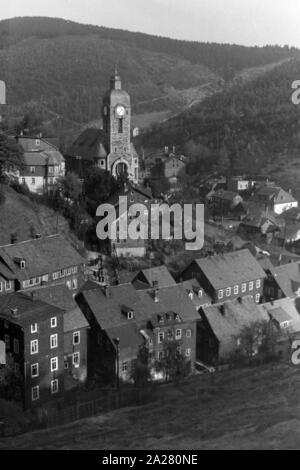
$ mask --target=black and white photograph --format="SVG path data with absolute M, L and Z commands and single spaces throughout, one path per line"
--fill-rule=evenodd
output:
M 14 451 L 29 451 L 33 462 L 36 450 L 50 451 L 80 451 L 99 465 L 119 465 L 130 469 L 140 465 L 200 465 L 203 450 L 300 450 L 300 1 L 292 0 L 1 0 L 0 11 L 0 460 Z

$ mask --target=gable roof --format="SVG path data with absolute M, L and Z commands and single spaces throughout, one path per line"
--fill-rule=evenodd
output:
M 300 262 L 293 262 L 295 263 L 290 263 L 275 267 L 271 271 L 272 274 L 276 282 L 286 297 L 295 297 L 297 292 L 300 287 Z
M 84 159 L 93 161 L 96 158 L 105 158 L 108 154 L 105 144 L 104 137 L 104 133 L 102 129 L 92 128 L 86 128 L 77 138 L 70 148 L 67 152 L 67 155 L 74 157 L 80 156 Z
M 242 298 L 224 302 L 223 304 L 215 304 L 201 309 L 201 316 L 204 315 L 217 339 L 221 342 L 230 341 L 241 333 L 244 327 L 246 327 L 256 322 L 260 322 L 269 321 L 269 317 L 266 312 L 259 310 L 257 305 L 251 296 L 247 296 Z
M 162 314 L 170 311 L 178 314 L 183 322 L 197 320 L 198 316 L 197 310 L 188 295 L 185 288 L 181 285 L 175 285 L 163 288 L 157 290 L 157 302 L 154 300 L 153 289 L 137 291 L 131 283 L 109 287 L 109 296 L 105 295 L 103 290 L 99 285 L 95 284 L 93 289 L 90 282 L 86 290 L 84 285 L 77 299 L 80 304 L 80 296 L 82 295 L 102 329 L 107 329 L 127 324 L 132 321 L 137 324 L 138 328 L 145 327 L 147 323 L 151 318 L 153 314 Z M 122 312 L 124 306 L 134 312 L 134 320 L 128 320 L 126 316 Z
M 287 321 L 290 321 L 289 330 L 293 332 L 300 332 L 300 307 L 297 303 L 298 299 L 283 298 L 277 300 L 259 305 L 258 308 L 262 311 L 266 312 L 272 317 L 280 323 Z
M 248 249 L 239 250 L 239 251 L 197 259 L 195 262 L 207 278 L 214 289 L 220 289 L 242 283 L 264 278 L 266 275 L 260 265 L 252 255 Z
M 64 268 L 84 264 L 85 261 L 70 243 L 62 235 L 54 235 L 30 240 L 0 247 L 0 274 L 8 269 L 20 280 L 25 280 L 60 270 Z M 25 260 L 25 268 L 21 269 L 19 265 L 14 261 L 17 257 Z
M 33 322 L 37 322 L 42 321 L 54 315 L 59 315 L 65 312 L 61 309 L 40 300 L 31 297 L 22 293 L 18 292 L 0 296 L 0 316 L 7 319 L 12 322 L 20 325 L 21 326 L 25 326 Z M 15 315 L 12 310 L 17 310 Z
M 153 267 L 146 269 L 141 270 L 135 277 L 132 281 L 133 285 L 138 289 L 144 288 L 148 289 L 148 288 L 153 286 L 153 282 L 157 282 L 157 288 L 161 288 L 173 285 L 177 284 L 176 283 L 173 277 L 170 273 L 165 265 Z M 144 282 L 144 287 L 142 286 Z
M 257 189 L 253 197 L 253 200 L 259 200 L 257 201 L 263 200 L 275 203 L 276 204 L 294 202 L 296 202 L 296 199 L 288 192 L 287 192 L 280 187 L 275 185 L 268 184 L 262 186 Z

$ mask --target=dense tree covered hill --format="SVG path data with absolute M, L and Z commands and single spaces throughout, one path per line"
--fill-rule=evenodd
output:
M 152 130 L 139 138 L 137 144 L 145 149 L 159 148 L 165 145 L 176 145 L 193 157 L 194 172 L 201 172 L 214 167 L 223 171 L 239 171 L 246 170 L 255 172 L 279 155 L 295 154 L 300 148 L 300 107 L 292 103 L 292 82 L 300 78 L 300 60 L 292 59 L 261 76 L 253 80 L 238 82 L 230 86 L 225 90 L 205 100 L 199 105 L 193 107 L 181 114 L 158 126 L 154 126 Z
M 263 48 L 182 41 L 107 28 L 80 24 L 60 19 L 38 17 L 36 18 L 16 18 L 0 22 L 0 62 L 1 78 L 7 82 L 7 100 L 14 114 L 22 113 L 24 108 L 28 103 L 39 108 L 45 108 L 72 121 L 85 122 L 99 118 L 100 110 L 100 98 L 107 86 L 108 77 L 117 62 L 121 71 L 125 86 L 131 94 L 135 113 L 148 113 L 154 111 L 167 110 L 176 111 L 193 101 L 197 101 L 197 93 L 202 96 L 204 86 L 207 95 L 212 94 L 224 82 L 246 68 L 260 66 L 278 61 L 298 54 L 297 50 L 286 47 L 269 46 Z

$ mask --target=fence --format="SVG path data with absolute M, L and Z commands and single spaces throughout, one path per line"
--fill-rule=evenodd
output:
M 152 386 L 146 389 L 142 388 L 130 388 L 126 389 L 101 391 L 99 394 L 99 398 L 86 401 L 79 401 L 69 406 L 63 406 L 60 410 L 48 412 L 46 409 L 40 416 L 40 427 L 52 427 L 72 422 L 81 419 L 93 416 L 112 410 L 127 406 L 144 404 L 151 401 L 156 397 Z

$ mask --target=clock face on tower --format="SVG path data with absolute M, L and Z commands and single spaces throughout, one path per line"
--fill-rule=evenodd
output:
M 125 110 L 124 106 L 120 105 L 119 104 L 116 108 L 116 115 L 119 117 L 123 117 L 125 114 Z

